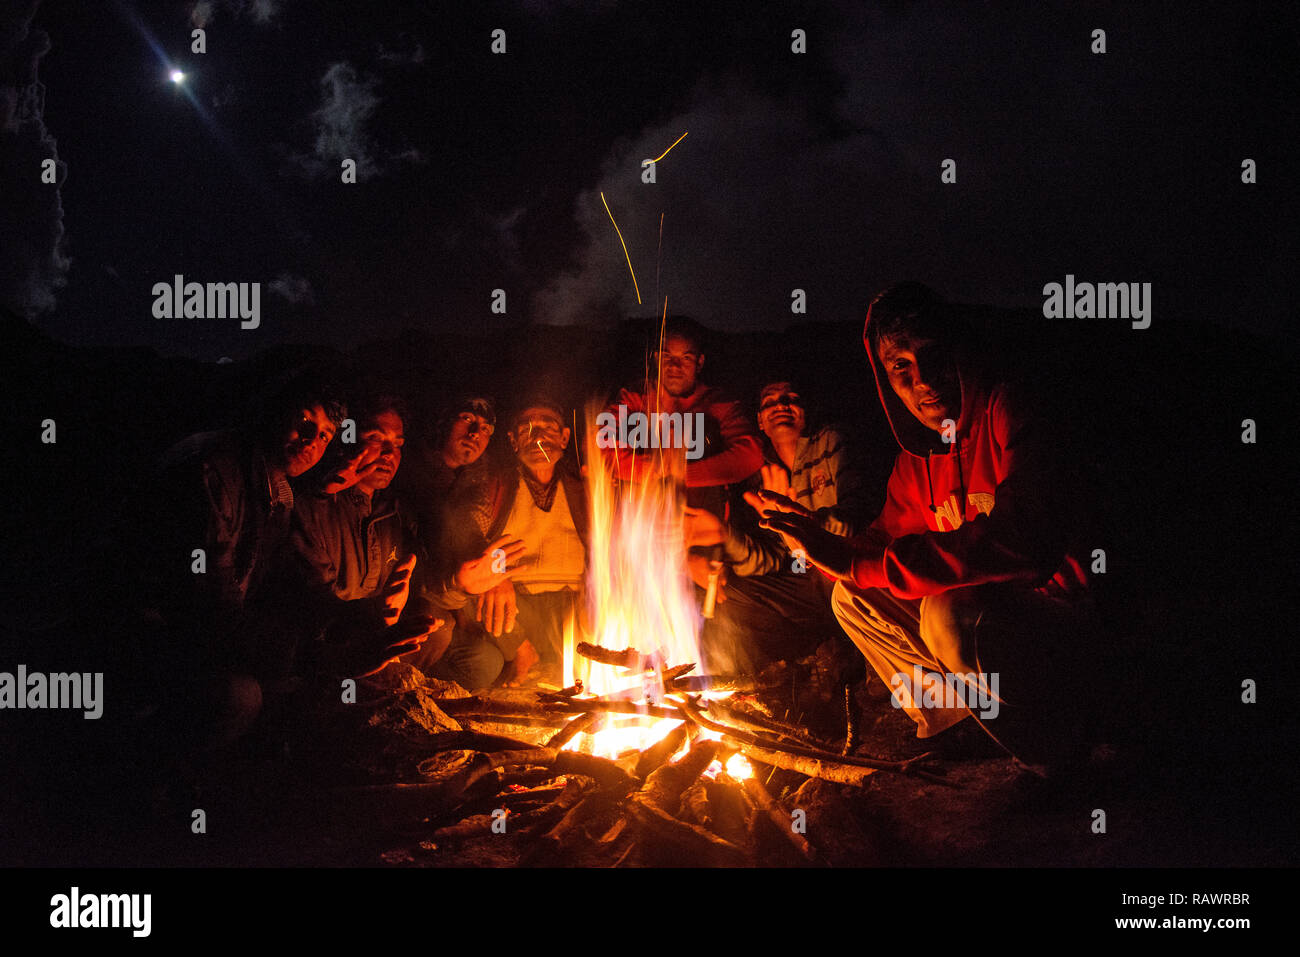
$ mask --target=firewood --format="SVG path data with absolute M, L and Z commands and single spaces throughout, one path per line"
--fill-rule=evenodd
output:
M 659 666 L 662 660 L 658 654 L 647 656 L 630 647 L 620 651 L 606 648 L 586 642 L 579 642 L 575 649 L 578 654 L 591 660 L 604 664 L 624 668 L 633 672 L 652 670 Z
M 565 714 L 545 715 L 480 714 L 458 715 L 458 720 L 463 724 L 545 728 L 558 729 L 563 727 L 566 722 Z
M 736 707 L 725 701 L 710 701 L 708 707 L 709 715 L 717 713 L 719 720 L 737 727 L 787 739 L 808 747 L 823 748 L 822 744 L 805 730 L 776 720 L 763 715 Z
M 568 721 L 563 728 L 550 738 L 546 743 L 547 748 L 561 749 L 578 734 L 592 729 L 601 718 L 600 714 L 593 712 L 586 712 Z
M 863 786 L 866 779 L 879 769 L 860 766 L 763 747 L 725 734 L 724 743 L 734 747 L 749 758 L 771 766 L 838 783 Z
M 739 675 L 720 675 L 718 676 L 689 676 L 674 678 L 668 690 L 695 693 L 706 691 L 750 693 L 762 687 L 751 677 Z
M 858 742 L 859 737 L 857 711 L 853 700 L 852 689 L 847 683 L 844 687 L 844 698 L 846 725 L 845 743 L 841 754 L 846 755 L 851 755 Z
M 683 792 L 677 817 L 682 820 L 698 824 L 703 827 L 710 828 L 712 824 L 712 816 L 708 790 L 703 783 L 697 781 Z
M 493 819 L 490 813 L 467 818 L 455 824 L 437 829 L 430 835 L 429 840 L 435 844 L 450 843 L 482 836 L 491 833 L 491 827 Z
M 812 864 L 818 860 L 816 849 L 808 842 L 804 836 L 795 832 L 792 827 L 792 819 L 774 801 L 760 780 L 756 776 L 743 781 L 743 787 L 759 811 L 762 819 L 768 821 L 775 828 L 802 859 Z
M 716 759 L 719 746 L 717 741 L 704 741 L 698 743 L 677 762 L 660 767 L 649 775 L 638 794 L 643 799 L 668 814 L 675 813 L 679 806 L 681 794 L 697 780 L 702 772 Z
M 688 674 L 695 669 L 696 663 L 688 663 L 665 669 L 662 673 L 662 680 L 665 687 L 669 686 L 673 681 Z
M 566 703 L 555 702 L 542 705 L 545 713 L 565 713 L 570 714 L 588 711 L 640 715 L 656 718 L 672 718 L 684 720 L 685 716 L 680 709 L 674 706 L 665 706 L 645 705 L 632 701 L 603 698 L 575 699 Z
M 682 821 L 662 810 L 638 794 L 626 803 L 627 812 L 642 832 L 641 844 L 651 840 L 663 851 L 673 854 L 673 860 L 680 862 L 679 853 L 689 860 L 716 866 L 746 866 L 750 859 L 743 849 L 699 826 Z
M 712 817 L 710 828 L 712 832 L 738 846 L 744 845 L 749 840 L 749 822 L 755 810 L 740 782 L 723 772 L 711 780 L 704 779 Z
M 658 742 L 641 752 L 634 769 L 635 776 L 643 780 L 651 773 L 661 766 L 680 750 L 687 738 L 686 725 L 682 724 L 673 729 Z
M 564 788 L 558 797 L 545 810 L 543 814 L 525 834 L 525 839 L 532 839 L 549 830 L 590 792 L 593 790 L 593 784 L 587 779 L 575 776 L 567 780 Z
M 875 770 L 888 770 L 915 774 L 940 783 L 948 783 L 941 777 L 913 767 L 917 762 L 926 757 L 928 753 L 903 761 L 886 761 L 854 756 L 842 756 L 816 748 L 781 741 L 751 732 L 730 727 L 711 719 L 701 711 L 694 699 L 684 695 L 679 701 L 682 711 L 704 728 L 724 735 L 724 741 L 742 751 L 740 744 L 803 759 L 810 767 L 819 762 L 844 767 L 858 768 L 869 772 Z M 866 775 L 854 775 L 854 781 L 860 781 Z

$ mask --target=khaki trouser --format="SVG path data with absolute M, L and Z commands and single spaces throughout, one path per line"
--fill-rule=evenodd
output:
M 919 666 L 925 674 L 976 676 L 961 683 L 970 689 L 968 703 L 976 692 L 997 700 L 996 719 L 982 715 L 984 727 L 1014 753 L 1039 750 L 1060 743 L 1059 722 L 1084 710 L 1083 699 L 1071 691 L 1077 688 L 1090 644 L 1087 611 L 1047 597 L 1036 591 L 1012 585 L 988 585 L 957 588 L 918 600 L 897 598 L 886 589 L 860 589 L 841 581 L 832 592 L 832 607 L 842 627 L 884 683 L 893 690 Z M 948 707 L 930 700 L 921 706 L 906 693 L 895 697 L 917 725 L 917 737 L 930 738 L 973 713 L 961 702 Z M 997 674 L 996 688 L 985 678 Z

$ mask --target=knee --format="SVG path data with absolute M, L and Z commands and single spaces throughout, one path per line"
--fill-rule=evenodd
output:
M 490 687 L 501 673 L 505 665 L 505 657 L 499 648 L 491 642 L 484 640 L 479 642 L 472 652 L 466 656 L 461 668 L 467 689 L 471 691 L 477 691 Z
M 920 609 L 920 639 L 936 659 L 952 670 L 970 670 L 964 666 L 975 662 L 974 631 L 983 610 L 975 588 L 958 588 L 923 598 Z
M 837 581 L 831 593 L 831 608 L 837 620 L 843 627 L 860 616 L 859 604 L 862 600 L 858 594 L 843 581 Z

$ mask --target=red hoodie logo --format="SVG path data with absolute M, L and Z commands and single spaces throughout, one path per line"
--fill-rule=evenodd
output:
M 963 512 L 959 509 L 957 495 L 952 493 L 942 504 L 936 507 L 934 514 L 936 531 L 949 531 L 956 530 L 962 524 L 964 519 Z M 979 514 L 987 515 L 992 511 L 994 504 L 994 497 L 993 493 L 972 492 L 967 495 L 968 506 L 973 506 Z M 948 528 L 944 529 L 946 521 Z

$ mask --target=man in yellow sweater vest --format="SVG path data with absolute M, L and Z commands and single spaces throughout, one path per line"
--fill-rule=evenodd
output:
M 512 552 L 510 577 L 476 598 L 472 621 L 468 613 L 471 597 L 459 587 L 454 574 L 447 579 L 441 605 L 460 610 L 460 627 L 481 625 L 500 649 L 507 663 L 503 675 L 507 685 L 519 685 L 538 662 L 559 664 L 564 621 L 580 593 L 586 561 L 587 516 L 585 487 L 567 451 L 571 436 L 561 405 L 542 397 L 525 403 L 510 419 L 508 437 L 516 456 L 516 466 L 452 502 L 449 526 L 442 553 L 452 566 L 483 553 L 489 544 L 503 539 L 524 544 L 517 563 Z

